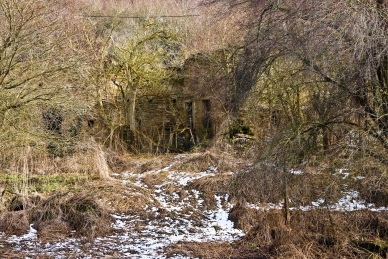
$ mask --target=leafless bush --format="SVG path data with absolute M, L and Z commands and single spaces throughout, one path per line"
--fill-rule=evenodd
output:
M 388 231 L 388 226 L 387 222 L 388 214 L 384 212 L 359 211 L 349 212 L 337 212 L 324 209 L 320 209 L 308 211 L 292 211 L 290 224 L 285 224 L 283 212 L 278 210 L 260 211 L 254 211 L 250 209 L 242 206 L 233 210 L 231 214 L 235 223 L 241 226 L 248 226 L 255 222 L 255 224 L 248 233 L 238 245 L 241 248 L 257 248 L 264 249 L 270 253 L 271 257 L 282 258 L 362 258 L 368 257 L 381 258 L 385 258 L 387 250 L 383 242 L 378 241 L 387 238 Z
M 110 232 L 111 230 L 110 224 L 112 220 L 107 209 L 100 204 L 96 199 L 94 193 L 80 193 L 71 195 L 68 193 L 61 193 L 52 196 L 43 201 L 34 208 L 29 211 L 29 217 L 31 221 L 41 237 L 46 239 L 51 236 L 57 237 L 59 235 L 69 234 L 69 230 L 75 230 L 75 236 L 84 236 L 91 238 L 104 235 Z M 55 232 L 60 231 L 60 233 Z
M 29 225 L 28 216 L 26 212 L 24 211 L 18 211 L 14 212 L 10 212 L 6 213 L 0 217 L 0 232 L 3 232 L 10 235 L 18 235 L 26 233 L 29 229 Z
M 258 164 L 239 173 L 232 182 L 232 198 L 237 200 L 244 199 L 248 202 L 255 203 L 259 202 L 264 203 L 273 203 L 277 204 L 284 200 L 285 184 L 287 180 L 287 187 L 292 204 L 296 206 L 311 204 L 311 202 L 322 198 L 329 204 L 337 201 L 341 196 L 341 178 L 333 176 L 333 169 L 328 169 L 328 172 L 312 173 L 305 172 L 301 175 L 293 174 L 289 171 L 285 172 L 273 165 Z

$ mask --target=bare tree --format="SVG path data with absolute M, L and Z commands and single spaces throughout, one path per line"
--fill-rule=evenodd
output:
M 229 16 L 245 10 L 245 15 L 238 16 L 241 31 L 245 36 L 237 49 L 241 50 L 235 54 L 240 61 L 235 70 L 235 80 L 237 103 L 242 103 L 264 75 L 271 75 L 270 71 L 281 60 L 294 60 L 285 72 L 295 78 L 299 78 L 299 84 L 304 85 L 304 100 L 309 100 L 309 112 L 317 115 L 302 123 L 303 128 L 293 132 L 307 134 L 307 137 L 314 132 L 325 135 L 322 140 L 324 148 L 327 149 L 329 144 L 327 133 L 334 130 L 337 124 L 342 127 L 353 128 L 375 141 L 383 148 L 385 155 L 371 148 L 363 149 L 366 153 L 387 164 L 386 155 L 388 150 L 387 115 L 387 97 L 386 92 L 388 79 L 387 52 L 387 26 L 388 10 L 386 1 L 311 1 L 305 0 L 283 1 L 237 1 L 209 1 L 225 5 Z M 326 104 L 333 105 L 331 110 L 325 110 Z M 293 73 L 297 70 L 304 73 Z M 316 89 L 313 85 L 320 86 Z
M 59 4 L 55 2 L 45 3 L 41 1 L 17 1 L 7 0 L 0 3 L 1 34 L 0 43 L 0 83 L 2 98 L 1 111 L 2 117 L 8 109 L 15 109 L 32 102 L 40 101 L 44 101 L 52 97 L 56 90 L 58 85 L 58 75 L 75 65 L 76 61 L 68 53 L 72 51 L 66 47 L 69 42 L 65 40 L 67 36 L 64 30 L 66 26 L 61 19 L 66 14 Z
M 91 78 L 97 89 L 97 97 L 101 118 L 109 130 L 108 136 L 109 146 L 113 147 L 114 141 L 117 137 L 133 147 L 135 138 L 139 136 L 137 116 L 138 104 L 138 99 L 147 95 L 164 96 L 170 89 L 170 80 L 174 74 L 171 67 L 178 66 L 181 61 L 181 40 L 171 23 L 155 18 L 134 19 L 130 18 L 122 20 L 118 20 L 110 16 L 106 22 L 110 28 L 101 39 L 105 38 L 106 44 L 102 44 Z
M 71 102 L 77 94 L 81 98 L 80 92 L 82 83 L 81 78 L 82 71 L 86 68 L 84 58 L 84 41 L 81 33 L 83 25 L 79 21 L 80 17 L 75 15 L 78 10 L 72 1 L 52 1 L 48 2 L 37 0 L 5 0 L 0 2 L 0 126 L 1 130 L 0 137 L 2 144 L 20 143 L 42 143 L 44 138 L 42 132 L 46 119 L 43 113 L 47 107 L 66 107 L 65 110 L 76 110 L 70 107 L 77 102 Z M 46 137 L 55 131 L 48 129 Z M 82 106 L 78 100 L 78 108 Z M 48 122 L 47 127 L 53 122 Z M 57 128 L 56 133 L 61 131 Z

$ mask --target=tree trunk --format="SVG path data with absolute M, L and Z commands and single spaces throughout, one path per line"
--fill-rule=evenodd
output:
M 285 165 L 285 160 L 284 162 L 283 168 L 284 182 L 284 211 L 285 225 L 289 225 L 290 223 L 291 218 L 290 213 L 290 206 L 289 199 L 288 186 L 287 175 L 287 171 Z

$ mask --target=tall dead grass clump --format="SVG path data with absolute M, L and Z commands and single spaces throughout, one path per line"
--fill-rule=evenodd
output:
M 148 217 L 152 212 L 148 208 L 152 207 L 157 206 L 157 202 L 152 196 L 152 192 L 147 188 L 142 188 L 138 186 L 129 184 L 125 185 L 118 182 L 108 182 L 108 183 L 92 185 L 89 189 L 95 194 L 95 198 L 102 201 L 103 205 L 116 213 L 136 214 L 142 218 Z
M 112 223 L 112 219 L 109 213 L 110 211 L 106 208 L 99 202 L 95 198 L 95 194 L 85 193 L 79 193 L 71 197 L 60 207 L 63 212 L 63 218 L 65 222 L 69 225 L 72 230 L 76 230 L 77 235 L 92 237 L 101 236 L 108 234 L 111 230 L 110 224 Z
M 234 222 L 234 227 L 242 230 L 247 233 L 252 229 L 252 227 L 256 226 L 260 220 L 260 219 L 263 215 L 260 211 L 253 208 L 249 208 L 244 202 L 237 202 L 236 204 L 230 211 L 228 219 Z M 269 236 L 268 235 L 267 231 L 263 231 L 266 233 L 262 233 L 262 238 L 265 239 Z M 269 240 L 264 240 L 267 241 Z
M 0 201 L 1 199 L 0 213 L 11 211 L 25 210 L 33 206 L 34 200 L 35 197 L 31 197 L 31 192 L 30 187 L 33 175 L 39 174 L 44 170 L 50 168 L 47 163 L 45 154 L 27 144 L 12 150 L 5 159 L 3 166 L 0 170 L 2 174 L 1 183 L 2 181 Z
M 109 166 L 107 162 L 106 155 L 105 153 L 100 146 L 98 146 L 95 151 L 96 153 L 95 162 L 96 160 L 96 167 L 99 173 L 99 176 L 103 179 L 111 179 L 110 174 L 110 170 Z
M 112 231 L 111 224 L 113 220 L 110 215 L 110 211 L 97 200 L 95 193 L 82 193 L 70 194 L 69 192 L 65 192 L 50 196 L 28 212 L 30 221 L 38 231 L 38 235 L 42 238 L 47 238 L 51 236 L 57 237 L 62 235 L 67 236 L 71 231 L 75 231 L 74 235 L 87 237 L 92 239 L 97 236 L 104 236 Z
M 356 183 L 355 189 L 358 190 L 362 199 L 369 203 L 373 203 L 377 206 L 381 206 L 384 207 L 388 206 L 388 175 L 386 174 L 386 170 L 374 169 L 369 169 Z
M 27 213 L 23 210 L 19 211 L 7 212 L 0 217 L 0 232 L 3 232 L 8 235 L 20 235 L 26 233 L 29 229 L 29 222 Z
M 332 211 L 325 209 L 317 209 L 309 211 L 292 211 L 290 223 L 286 224 L 283 212 L 280 210 L 263 210 L 254 212 L 243 206 L 242 206 L 231 212 L 231 220 L 242 226 L 252 224 L 252 218 L 256 224 L 251 228 L 243 239 L 238 245 L 239 249 L 245 249 L 260 248 L 257 253 L 262 253 L 263 248 L 267 250 L 271 257 L 282 258 L 386 258 L 387 253 L 388 229 L 388 213 L 384 212 L 372 212 L 368 210 L 348 212 Z
M 102 179 L 109 180 L 113 179 L 110 176 L 111 170 L 109 166 L 107 158 L 108 154 L 93 138 L 87 139 L 89 140 L 80 141 L 74 149 L 73 154 L 63 158 L 58 161 L 57 165 L 62 173 L 74 173 L 90 175 Z

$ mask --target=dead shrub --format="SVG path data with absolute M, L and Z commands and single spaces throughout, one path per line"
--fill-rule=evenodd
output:
M 111 224 L 113 220 L 107 210 L 96 199 L 94 193 L 81 193 L 71 196 L 66 202 L 61 204 L 61 209 L 63 213 L 63 219 L 69 226 L 72 230 L 76 230 L 77 235 L 90 237 L 103 236 L 111 232 L 110 224 Z
M 341 188 L 342 178 L 336 177 L 330 172 L 314 173 L 305 173 L 301 175 L 292 174 L 288 172 L 283 172 L 272 165 L 257 164 L 237 174 L 231 183 L 231 198 L 237 201 L 244 199 L 250 203 L 278 203 L 284 200 L 285 186 L 285 182 L 287 182 L 288 195 L 292 202 L 291 206 L 303 206 L 319 199 L 323 198 L 327 204 L 335 203 L 342 197 Z
M 29 229 L 29 223 L 28 216 L 26 212 L 27 211 L 19 210 L 21 211 L 16 211 L 5 213 L 0 219 L 0 232 L 3 232 L 8 235 L 20 235 L 26 233 Z
M 339 212 L 320 209 L 309 211 L 291 211 L 291 224 L 285 224 L 285 219 L 282 211 L 278 210 L 260 211 L 253 213 L 247 208 L 241 207 L 231 213 L 231 219 L 239 224 L 248 226 L 255 221 L 256 225 L 252 228 L 237 246 L 241 249 L 248 247 L 257 247 L 268 250 L 272 257 L 283 258 L 385 258 L 387 251 L 387 242 L 382 240 L 387 240 L 388 220 L 388 213 L 384 212 L 359 211 L 349 212 Z M 251 221 L 254 216 L 255 220 Z
M 49 242 L 53 240 L 64 240 L 70 236 L 71 234 L 71 230 L 67 223 L 62 221 L 56 220 L 49 220 L 51 221 L 41 222 L 37 228 L 38 230 L 38 236 L 42 242 Z
M 242 203 L 238 202 L 230 211 L 228 219 L 234 222 L 234 227 L 242 230 L 247 233 L 247 232 L 251 230 L 251 228 L 257 225 L 260 220 L 260 216 L 264 215 L 259 211 L 257 209 L 249 208 Z M 268 235 L 268 231 L 263 231 L 262 236 L 265 240 Z
M 51 196 L 44 200 L 35 207 L 29 211 L 30 220 L 38 231 L 38 235 L 43 239 L 48 239 L 51 237 L 63 237 L 69 234 L 69 230 L 75 230 L 74 236 L 84 236 L 89 238 L 93 238 L 97 236 L 102 236 L 108 234 L 112 230 L 110 226 L 112 219 L 109 213 L 96 199 L 94 193 L 84 193 L 70 194 L 67 192 Z

